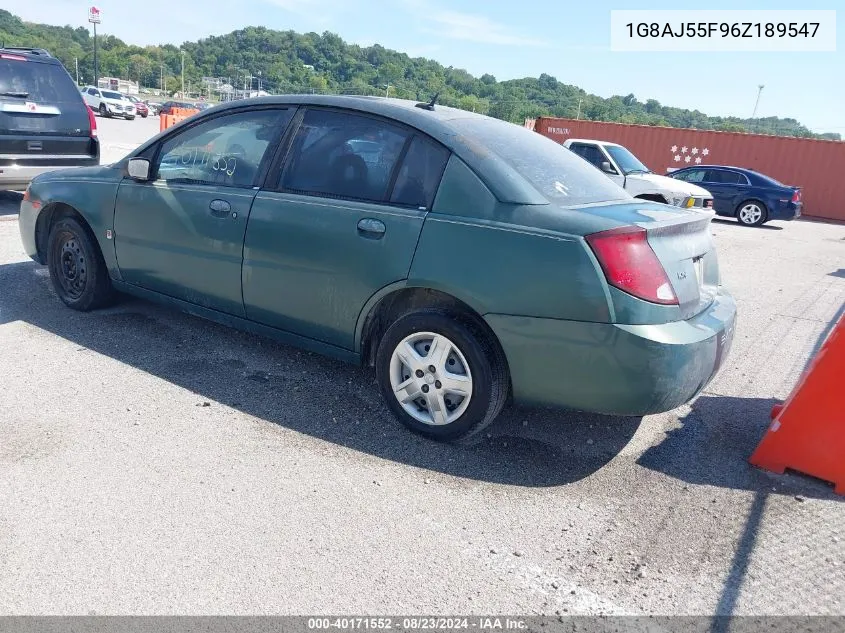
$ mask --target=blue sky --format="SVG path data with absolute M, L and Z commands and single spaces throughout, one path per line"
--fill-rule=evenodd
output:
M 836 53 L 623 53 L 610 51 L 610 9 L 665 9 L 694 8 L 688 4 L 656 0 L 575 2 L 562 0 L 483 1 L 449 0 L 246 0 L 238 6 L 230 0 L 175 1 L 171 0 L 101 0 L 96 3 L 104 15 L 101 30 L 136 44 L 179 43 L 213 34 L 222 34 L 249 25 L 262 25 L 269 28 L 338 33 L 344 40 L 365 45 L 375 43 L 467 70 L 476 76 L 489 72 L 501 80 L 547 73 L 600 96 L 635 94 L 638 99 L 657 98 L 662 104 L 698 109 L 710 115 L 751 116 L 759 83 L 764 85 L 757 116 L 794 117 L 816 131 L 845 132 L 845 58 L 841 43 Z M 83 0 L 4 0 L 3 7 L 29 21 L 87 26 L 87 3 Z M 710 0 L 707 9 L 836 9 L 838 2 L 818 3 L 763 1 L 731 2 Z M 842 33 L 844 10 L 837 13 L 837 32 Z

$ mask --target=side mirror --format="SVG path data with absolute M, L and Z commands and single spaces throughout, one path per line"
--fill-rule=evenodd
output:
M 139 181 L 148 181 L 150 178 L 150 161 L 142 158 L 134 158 L 129 160 L 127 167 L 128 176 L 133 179 Z
M 601 164 L 601 169 L 604 173 L 611 174 L 616 174 L 616 170 L 612 167 L 609 161 L 603 161 Z

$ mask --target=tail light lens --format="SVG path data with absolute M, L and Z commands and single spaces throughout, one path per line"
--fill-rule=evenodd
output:
M 678 301 L 665 270 L 648 242 L 646 230 L 638 227 L 623 227 L 589 235 L 585 238 L 595 254 L 603 270 L 609 284 L 638 298 L 651 302 L 666 305 L 678 305 Z
M 791 201 L 791 202 L 796 203 L 800 202 L 801 200 L 801 191 L 800 189 L 796 189 L 793 194 Z
M 92 109 L 90 106 L 86 106 L 88 113 L 88 118 L 91 130 L 90 134 L 92 138 L 98 137 L 96 118 Z

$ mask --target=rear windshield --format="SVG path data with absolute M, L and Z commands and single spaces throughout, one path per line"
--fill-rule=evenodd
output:
M 80 94 L 73 80 L 63 66 L 38 62 L 13 60 L 0 58 L 0 100 L 20 99 L 31 102 L 42 104 L 78 103 L 82 100 Z
M 118 100 L 123 100 L 123 95 L 119 93 L 115 92 L 107 91 L 101 91 L 102 97 L 106 98 Z
M 526 128 L 492 118 L 467 118 L 453 119 L 450 123 L 464 135 L 483 144 L 487 149 L 495 153 L 553 203 L 570 206 L 631 199 L 630 195 L 587 161 L 552 140 Z
M 782 187 L 786 187 L 786 185 L 779 181 L 769 176 L 762 174 L 758 172 L 755 172 L 756 177 L 761 180 L 765 183 L 771 186 Z

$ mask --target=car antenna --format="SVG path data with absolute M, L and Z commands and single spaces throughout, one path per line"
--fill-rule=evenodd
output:
M 429 110 L 430 111 L 434 111 L 434 106 L 437 99 L 439 95 L 438 91 L 432 98 L 430 102 L 426 103 L 421 102 L 416 104 L 416 107 L 423 109 Z

